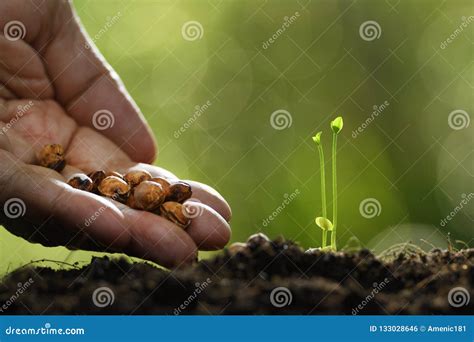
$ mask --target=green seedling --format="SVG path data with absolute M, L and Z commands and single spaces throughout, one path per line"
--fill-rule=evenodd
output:
M 333 230 L 333 225 L 331 221 L 325 217 L 317 217 L 315 220 L 317 226 L 321 228 L 322 230 L 322 248 L 324 249 L 329 246 L 327 246 L 327 234 Z
M 322 217 L 318 217 L 315 219 L 316 225 L 322 229 L 322 247 L 323 249 L 327 248 L 327 240 L 328 232 L 331 232 L 331 238 L 330 249 L 335 250 L 337 249 L 336 240 L 337 214 L 337 170 L 336 172 L 337 164 L 337 137 L 343 126 L 343 121 L 342 117 L 338 117 L 331 122 L 331 128 L 333 132 L 332 145 L 332 181 L 333 203 L 333 221 L 331 222 L 327 217 L 326 190 L 325 181 L 325 177 L 324 154 L 321 139 L 322 132 L 318 132 L 312 139 L 316 144 L 318 149 L 320 161 L 321 179 Z
M 324 152 L 321 143 L 321 138 L 322 132 L 318 132 L 312 139 L 316 144 L 318 149 L 320 164 L 321 191 L 322 211 L 322 217 L 317 217 L 315 220 L 316 224 L 322 229 L 322 248 L 325 248 L 327 245 L 327 237 L 328 231 L 332 230 L 332 224 L 327 218 L 326 188 L 325 183 L 325 175 Z
M 333 250 L 337 250 L 336 242 L 337 222 L 337 170 L 336 166 L 337 152 L 337 137 L 339 133 L 343 127 L 343 121 L 342 117 L 338 117 L 331 122 L 331 128 L 333 132 L 332 147 L 332 175 L 333 197 L 333 230 L 331 234 L 331 246 Z

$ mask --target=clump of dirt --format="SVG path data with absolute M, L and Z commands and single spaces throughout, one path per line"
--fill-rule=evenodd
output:
M 7 276 L 0 285 L 0 313 L 9 314 L 225 314 L 443 314 L 468 314 L 474 312 L 473 286 L 474 280 L 474 249 L 451 251 L 435 249 L 428 253 L 400 254 L 388 261 L 377 259 L 368 249 L 350 253 L 342 252 L 333 253 L 316 250 L 307 253 L 295 243 L 279 238 L 273 241 L 258 238 L 253 239 L 237 252 L 227 250 L 212 259 L 203 260 L 186 268 L 172 271 L 161 269 L 146 263 L 132 263 L 126 259 L 94 258 L 90 264 L 81 268 L 66 270 L 54 270 L 45 267 L 20 269 Z M 19 295 L 18 288 L 25 288 Z

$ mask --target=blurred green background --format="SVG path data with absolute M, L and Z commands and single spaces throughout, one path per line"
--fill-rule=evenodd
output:
M 473 191 L 473 125 L 469 123 L 473 110 L 473 75 L 474 9 L 472 1 L 320 1 L 316 0 L 276 1 L 211 0 L 179 1 L 100 1 L 75 0 L 74 5 L 86 30 L 105 57 L 117 72 L 149 121 L 160 145 L 158 164 L 185 178 L 191 178 L 210 184 L 225 196 L 233 208 L 233 241 L 241 241 L 259 230 L 271 237 L 281 234 L 308 247 L 320 246 L 321 233 L 314 223 L 321 210 L 318 156 L 310 136 L 322 129 L 326 152 L 328 185 L 330 191 L 330 120 L 337 115 L 344 115 L 345 125 L 339 140 L 339 246 L 343 247 L 352 236 L 362 245 L 379 251 L 393 244 L 410 240 L 426 248 L 432 248 L 422 238 L 434 245 L 446 247 L 446 234 L 470 244 L 473 234 L 474 201 L 470 201 Z M 65 248 L 44 248 L 19 239 L 0 229 L 0 274 L 34 259 L 89 260 L 91 254 L 77 251 L 71 257 Z M 362 205 L 367 198 L 375 205 L 375 214 Z M 449 215 L 454 217 L 444 225 L 442 220 Z

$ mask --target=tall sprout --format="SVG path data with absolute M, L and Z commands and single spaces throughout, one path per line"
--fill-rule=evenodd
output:
M 339 133 L 343 127 L 343 121 L 342 117 L 338 117 L 331 122 L 331 128 L 333 132 L 332 147 L 332 181 L 333 203 L 333 227 L 331 237 L 331 248 L 336 251 L 337 247 L 336 244 L 337 222 L 337 137 Z

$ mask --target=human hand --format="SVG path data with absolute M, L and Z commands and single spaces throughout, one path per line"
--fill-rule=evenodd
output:
M 134 168 L 145 169 L 155 176 L 177 178 L 167 171 L 147 164 L 153 161 L 156 153 L 155 142 L 149 128 L 117 76 L 94 48 L 88 49 L 93 44 L 87 41 L 69 3 L 62 1 L 46 1 L 18 0 L 0 2 L 0 27 L 5 34 L 0 36 L 0 203 L 5 208 L 0 213 L 0 222 L 11 232 L 28 240 L 50 246 L 64 245 L 68 247 L 124 253 L 155 261 L 165 266 L 172 267 L 195 259 L 198 249 L 209 250 L 222 248 L 230 239 L 230 228 L 228 224 L 231 214 L 228 204 L 215 190 L 201 183 L 189 181 L 193 189 L 193 198 L 202 214 L 194 219 L 186 231 L 163 218 L 152 213 L 135 210 L 112 200 L 72 188 L 65 182 L 72 173 L 99 170 L 115 170 L 123 173 Z M 37 153 L 45 144 L 60 143 L 66 150 L 67 167 L 60 173 L 34 165 Z M 94 115 L 99 112 L 113 120 L 114 124 L 104 128 Z M 24 204 L 23 216 L 8 211 L 15 201 Z M 16 26 L 23 38 L 16 40 L 12 23 Z

